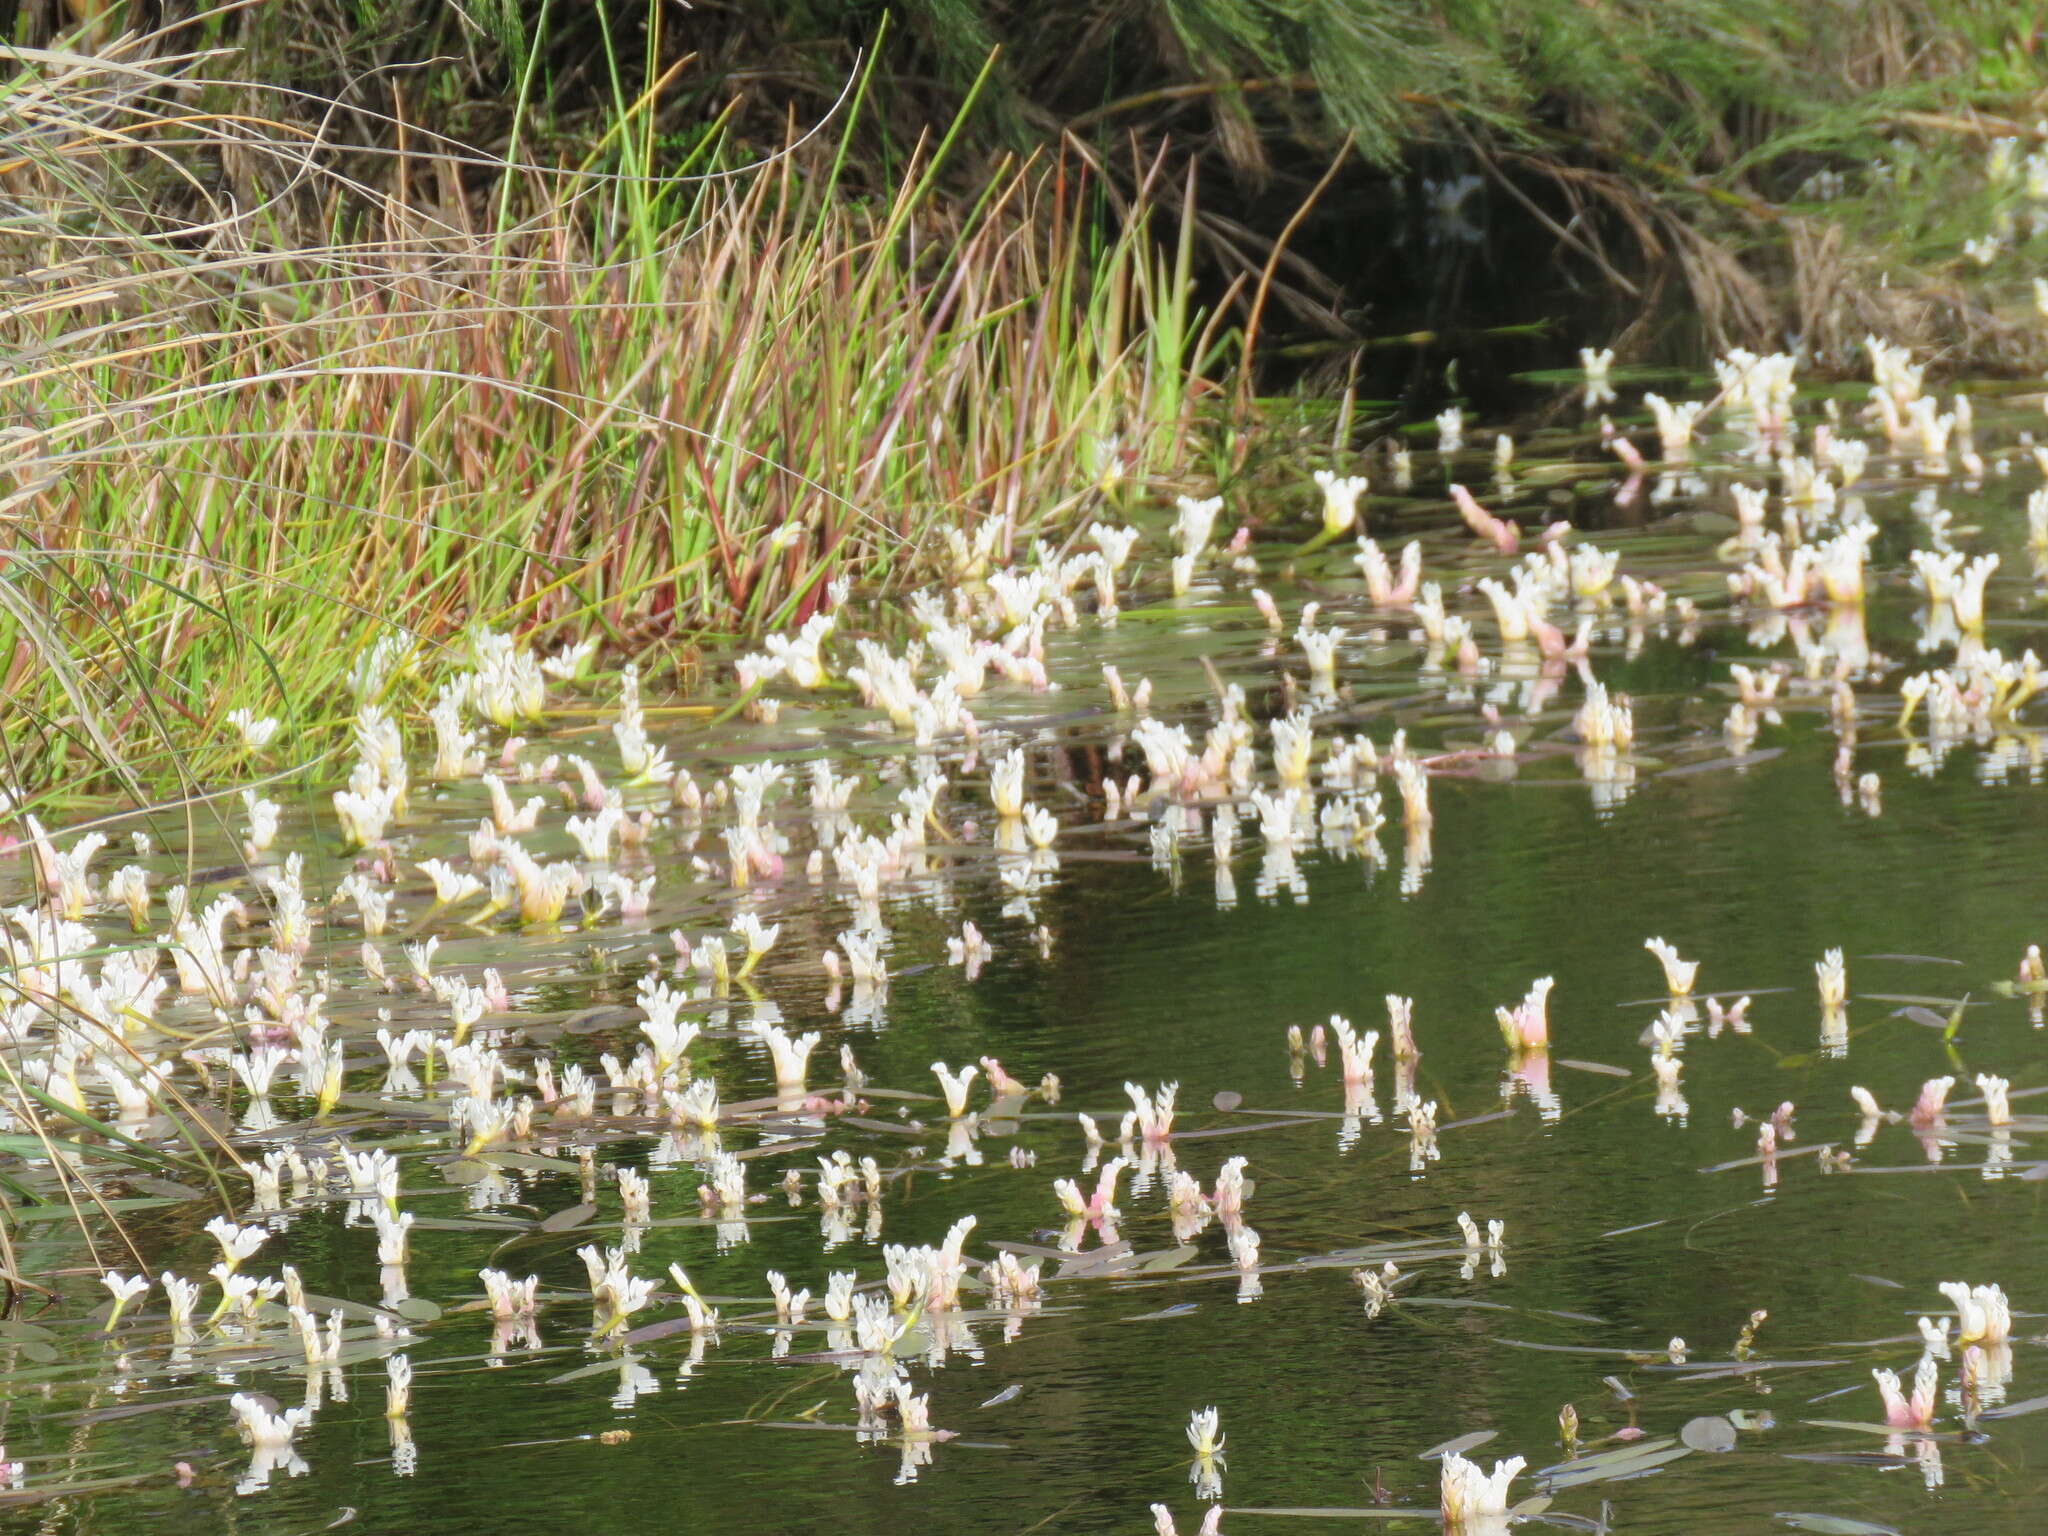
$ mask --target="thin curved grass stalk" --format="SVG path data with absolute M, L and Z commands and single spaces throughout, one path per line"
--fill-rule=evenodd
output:
M 95 1265 L 103 1269 L 95 1234 L 110 1232 L 116 1236 L 139 1268 L 147 1270 L 147 1261 L 117 1217 L 90 1182 L 71 1173 L 65 1154 L 73 1148 L 82 1153 L 91 1150 L 75 1143 L 59 1143 L 49 1136 L 38 1111 L 38 1101 L 64 1111 L 68 1117 L 73 1113 L 22 1082 L 4 1053 L 0 1053 L 0 1068 L 14 1097 L 13 1111 L 29 1128 L 29 1133 L 55 1168 L 64 1169 L 55 1182 L 70 1211 L 73 1223 L 92 1256 Z M 97 1213 L 97 1220 L 88 1216 L 76 1193 L 81 1189 Z M 77 1116 L 91 1126 L 89 1117 Z
M 765 161 L 731 164 L 715 143 L 655 201 L 645 179 L 603 170 L 508 169 L 497 222 L 482 231 L 387 196 L 373 203 L 342 168 L 351 152 L 331 129 L 190 108 L 214 88 L 201 50 L 99 73 L 80 55 L 23 56 L 13 89 L 74 94 L 58 150 L 38 141 L 36 207 L 66 213 L 65 263 L 36 269 L 15 312 L 34 342 L 0 398 L 34 425 L 1 448 L 18 473 L 18 510 L 60 536 L 17 547 L 46 583 L 0 608 L 0 648 L 26 640 L 36 656 L 25 711 L 78 717 L 84 744 L 48 734 L 17 779 L 73 774 L 80 759 L 146 750 L 123 783 L 130 794 L 166 771 L 214 772 L 232 747 L 201 700 L 275 717 L 312 762 L 330 746 L 294 729 L 331 707 L 353 624 L 367 614 L 433 646 L 465 622 L 597 629 L 628 651 L 663 633 L 802 621 L 838 581 L 911 579 L 934 526 L 1002 512 L 1008 544 L 1090 505 L 1083 450 L 1140 424 L 1141 467 L 1186 431 L 1188 230 L 1174 266 L 1156 272 L 1141 205 L 1108 247 L 1090 245 L 1073 167 L 1028 163 L 999 170 L 966 205 L 936 195 L 958 116 L 872 215 L 836 194 L 868 73 L 843 81 L 833 111 L 850 106 L 825 179 L 789 174 L 823 129 L 816 122 Z M 318 187 L 343 210 L 338 240 L 194 255 L 156 237 L 164 183 L 151 141 L 175 120 L 179 136 L 272 167 L 284 187 Z M 428 135 L 426 160 L 445 166 L 500 164 Z M 237 645 L 264 636 L 268 676 L 227 662 Z M 622 146 L 644 96 L 621 99 L 609 142 Z M 242 239 L 282 225 L 281 192 L 262 221 L 237 216 Z M 246 430 L 246 403 L 260 392 L 278 430 Z M 106 305 L 141 307 L 145 325 L 107 325 Z M 204 205 L 177 231 L 192 238 L 220 226 Z M 104 631 L 76 619 L 94 607 L 119 614 Z M 719 359 L 715 368 L 677 370 L 677 356 Z M 350 511 L 321 525 L 305 516 L 316 506 Z

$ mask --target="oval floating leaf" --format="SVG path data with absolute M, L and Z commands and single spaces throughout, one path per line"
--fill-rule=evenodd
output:
M 580 1227 L 597 1214 L 598 1208 L 594 1203 L 583 1202 L 555 1212 L 537 1224 L 536 1231 L 554 1233 Z
M 1689 1420 L 1680 1431 L 1680 1440 L 1686 1446 L 1698 1451 L 1716 1453 L 1732 1451 L 1737 1444 L 1737 1432 L 1728 1419 L 1718 1415 L 1704 1415 Z

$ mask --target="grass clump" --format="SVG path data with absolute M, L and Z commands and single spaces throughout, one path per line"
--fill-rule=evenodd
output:
M 97 58 L 57 50 L 16 55 L 0 152 L 23 191 L 7 321 L 14 360 L 0 380 L 0 665 L 11 702 L 5 774 L 18 786 L 60 783 L 119 760 L 131 786 L 222 769 L 242 752 L 229 712 L 281 718 L 289 756 L 341 739 L 349 669 L 382 637 L 433 648 L 481 625 L 604 637 L 625 654 L 801 620 L 836 582 L 885 593 L 943 572 L 947 532 L 994 523 L 1005 556 L 1085 508 L 1107 456 L 1139 476 L 1182 457 L 1200 364 L 1186 239 L 1162 243 L 1143 167 L 1106 234 L 1104 182 L 1076 157 L 1004 161 L 961 191 L 947 176 L 950 138 L 920 142 L 885 182 L 857 172 L 844 152 L 866 81 L 856 80 L 825 127 L 752 164 L 708 141 L 686 174 L 651 175 L 647 126 L 631 101 L 584 163 L 482 172 L 475 156 L 430 136 L 398 137 L 384 184 L 374 190 L 342 174 L 351 154 L 290 121 L 212 108 L 208 55 L 131 62 L 118 45 Z M 213 197 L 198 164 L 250 165 L 274 194 L 256 207 Z

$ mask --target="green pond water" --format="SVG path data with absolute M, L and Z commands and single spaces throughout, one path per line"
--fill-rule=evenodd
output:
M 1056 862 L 1019 901 L 990 845 L 986 753 L 943 740 L 929 754 L 950 781 L 926 869 L 884 890 L 892 978 L 883 997 L 834 996 L 817 957 L 850 922 L 846 892 L 802 873 L 816 835 L 799 780 L 769 805 L 789 844 L 785 874 L 738 893 L 688 859 L 723 860 L 719 811 L 656 827 L 654 911 L 569 932 L 480 933 L 438 914 L 413 859 L 459 856 L 485 801 L 474 783 L 414 789 L 395 935 L 426 919 L 444 972 L 504 971 L 514 1012 L 485 1019 L 515 1065 L 541 1047 L 562 1064 L 635 1048 L 634 984 L 671 929 L 719 931 L 741 901 L 785 926 L 758 973 L 723 997 L 696 983 L 694 1067 L 742 1111 L 720 1134 L 764 1199 L 726 1223 L 698 1217 L 699 1166 L 638 1108 L 457 1159 L 432 1085 L 390 1092 L 373 1030 L 447 1022 L 433 997 L 368 988 L 347 923 L 316 943 L 348 1086 L 324 1122 L 285 1073 L 274 1128 L 240 1144 L 390 1146 L 416 1226 L 390 1341 L 360 1311 L 289 1461 L 255 1485 L 227 1401 L 237 1391 L 305 1402 L 308 1373 L 283 1322 L 173 1345 L 157 1289 L 103 1333 L 99 1266 L 136 1267 L 101 1224 L 98 1262 L 50 1212 L 13 1228 L 26 1274 L 61 1293 L 0 1323 L 0 1440 L 21 1469 L 0 1510 L 3 1532 L 798 1532 L 1149 1531 L 1155 1501 L 1192 1532 L 1204 1515 L 1184 1430 L 1194 1409 L 1220 1409 L 1226 1533 L 1436 1526 L 1438 1444 L 1486 1432 L 1475 1458 L 1527 1457 L 1514 1495 L 1538 1524 L 1635 1532 L 2040 1530 L 2048 1466 L 2048 1149 L 2043 1033 L 2010 984 L 2026 946 L 2048 937 L 2048 833 L 2040 732 L 2023 721 L 1940 749 L 1895 729 L 1901 677 L 1947 661 L 1902 567 L 1930 539 L 1926 483 L 1880 455 L 1855 490 L 1878 525 L 1851 775 L 1880 775 L 1878 815 L 1838 775 L 1830 682 L 1806 682 L 1784 621 L 1729 609 L 1727 483 L 1771 474 L 1706 454 L 1696 482 L 1617 510 L 1614 468 L 1582 450 L 1577 533 L 1700 607 L 1698 620 L 1599 618 L 1589 668 L 1636 708 L 1631 783 L 1589 785 L 1571 737 L 1581 671 L 1501 658 L 1483 604 L 1458 584 L 1507 566 L 1455 526 L 1433 467 L 1367 515 L 1392 548 L 1413 533 L 1491 662 L 1477 679 L 1429 663 L 1400 617 L 1370 611 L 1344 546 L 1295 564 L 1279 531 L 1252 547 L 1290 622 L 1310 598 L 1350 632 L 1318 730 L 1450 753 L 1512 728 L 1518 759 L 1439 763 L 1427 867 L 1409 853 L 1391 778 L 1377 859 L 1304 845 L 1291 879 L 1271 879 L 1250 812 L 1226 872 L 1201 828 L 1166 846 L 1157 804 L 1108 822 L 1095 779 L 1144 769 L 1097 671 L 1153 680 L 1152 712 L 1202 731 L 1214 708 L 1205 659 L 1268 717 L 1302 656 L 1213 573 L 1178 601 L 1141 581 L 1119 623 L 1051 634 L 1052 693 L 994 684 L 975 712 L 1026 751 L 1030 794 L 1062 820 Z M 944 1440 L 858 1432 L 850 1376 L 819 1315 L 778 1337 L 764 1272 L 821 1293 L 832 1269 L 880 1281 L 883 1243 L 934 1243 L 968 1213 L 975 1265 L 1006 1242 L 1045 1252 L 1041 1303 L 1006 1313 L 975 1288 L 896 1347 Z M 655 713 L 653 733 L 705 784 L 736 762 L 818 756 L 864 775 L 852 818 L 884 826 L 913 753 L 847 696 L 785 693 L 773 724 Z M 2041 479 L 2012 419 L 1977 429 L 2007 472 L 1935 486 L 1956 549 L 2000 552 L 1986 640 L 2011 655 L 2046 642 L 2022 506 Z M 1944 1280 L 2003 1285 L 2016 1312 L 2011 1346 L 1958 1401 L 1962 1346 L 1951 1345 L 1931 1431 L 1884 1434 L 1873 1366 L 1910 1376 Z M 620 1241 L 615 1165 L 649 1169 L 653 1215 L 630 1266 L 650 1278 L 679 1261 L 724 1317 L 715 1339 L 692 1339 L 667 1284 L 624 1342 L 595 1343 L 580 1243 Z M 1180 1084 L 1175 1135 L 1124 1177 L 1118 1243 L 1063 1256 L 1055 1177 L 1093 1182 L 1077 1110 L 1115 1137 L 1127 1081 Z M 1414 998 L 1418 1097 L 1437 1102 L 1437 1157 L 1417 1162 L 1383 1038 L 1368 1103 L 1349 1115 L 1335 1062 L 1290 1056 L 1285 1034 L 1341 1015 L 1384 1034 L 1386 993 Z M 309 1292 L 374 1308 L 390 1297 L 371 1228 L 347 1199 L 290 1199 L 251 1269 L 297 1265 Z M 833 1093 L 847 1042 L 871 1088 L 851 1115 L 760 1116 L 774 1083 L 749 1021 L 824 1031 L 810 1086 Z M 199 1226 L 212 1211 L 90 1163 L 123 1215 L 150 1269 L 199 1277 L 219 1254 Z M 1215 1221 L 1181 1244 L 1163 1193 L 1172 1165 L 1210 1186 L 1225 1158 L 1244 1157 L 1260 1264 L 1247 1276 Z M 1677 1103 L 1660 1102 L 1645 1034 L 1668 999 L 1650 936 L 1702 962 Z M 929 1066 L 987 1056 L 1060 1092 L 950 1127 Z M 827 1233 L 813 1187 L 818 1156 L 874 1156 L 886 1180 L 878 1230 L 864 1208 Z M 479 1268 L 541 1277 L 536 1337 L 495 1348 Z M 1550 1055 L 1509 1065 L 1493 1011 L 1553 975 Z M 1734 662 L 1794 671 L 1746 749 L 1724 737 Z M 313 890 L 340 878 L 321 789 L 290 803 L 279 846 L 307 849 Z M 1859 1125 L 1852 1084 L 1898 1111 L 1939 1074 L 1958 1078 L 1944 1123 Z M 1847 1038 L 1824 1043 L 1814 964 L 1832 947 L 1847 957 Z M 385 1356 L 402 1351 L 416 1370 L 402 1453 L 384 1417 Z M 1993 1131 L 1971 1080 L 1982 1071 L 2011 1079 L 2015 1120 Z M 995 947 L 977 980 L 944 960 L 964 918 Z M 1375 1317 L 1352 1271 L 1393 1258 L 1403 1278 Z M 1708 1033 L 1704 999 L 1747 996 L 1749 1030 Z M 1774 1166 L 1759 1162 L 1757 1119 L 1794 1105 Z M 1467 1250 L 1458 1214 L 1506 1223 L 1500 1249 Z M 550 748 L 602 752 L 585 714 L 562 720 Z M 1579 1413 L 1579 1464 L 1558 1443 L 1562 1405 Z M 571 854 L 554 808 L 531 846 Z M 248 1096 L 215 1088 L 225 1125 L 242 1121 Z M 1541 511 L 1541 478 L 1495 506 Z M 208 1011 L 187 1000 L 161 1017 L 202 1028 Z M 595 1211 L 575 1157 L 595 1147 Z M 202 836 L 199 864 L 233 861 Z

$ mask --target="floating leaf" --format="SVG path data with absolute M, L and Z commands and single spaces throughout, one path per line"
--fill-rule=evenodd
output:
M 0 1489 L 0 1507 L 19 1507 L 68 1496 L 127 1486 L 160 1477 L 162 1473 L 144 1473 L 17 1489 Z
M 1817 1464 L 1868 1467 L 1890 1470 L 1902 1469 L 1914 1464 L 1903 1456 L 1885 1452 L 1788 1452 L 1780 1454 L 1787 1460 Z
M 1791 1513 L 1779 1512 L 1774 1516 L 1778 1521 L 1794 1529 L 1817 1533 L 1821 1536 L 1903 1536 L 1896 1528 L 1884 1525 L 1836 1515 L 1813 1513 Z
M 580 1175 L 580 1165 L 573 1161 L 527 1153 L 491 1150 L 482 1154 L 489 1163 L 497 1166 L 574 1175 Z
M 1435 1508 L 1348 1507 L 1334 1506 L 1312 1507 L 1243 1507 L 1231 1506 L 1232 1515 L 1271 1517 L 1358 1519 L 1438 1520 L 1440 1512 Z
M 597 1214 L 598 1208 L 594 1203 L 584 1202 L 556 1211 L 536 1224 L 534 1230 L 538 1232 L 557 1233 L 582 1226 Z
M 1689 1420 L 1681 1429 L 1679 1438 L 1684 1445 L 1698 1451 L 1716 1453 L 1732 1451 L 1737 1443 L 1737 1433 L 1732 1423 L 1724 1417 L 1717 1415 L 1704 1415 Z
M 2048 1409 L 2048 1396 L 2039 1396 L 1980 1410 L 1977 1418 L 1989 1420 L 2013 1418 Z
M 590 1363 L 546 1379 L 545 1385 L 563 1384 L 601 1374 L 618 1372 L 620 1365 L 618 1360 L 606 1359 Z M 687 1327 L 687 1320 L 677 1319 L 677 1325 Z
M 1588 1483 L 1637 1477 L 1691 1454 L 1691 1449 L 1677 1444 L 1674 1437 L 1658 1437 L 1644 1440 L 1620 1449 L 1585 1456 L 1544 1469 L 1536 1475 L 1548 1492 Z

